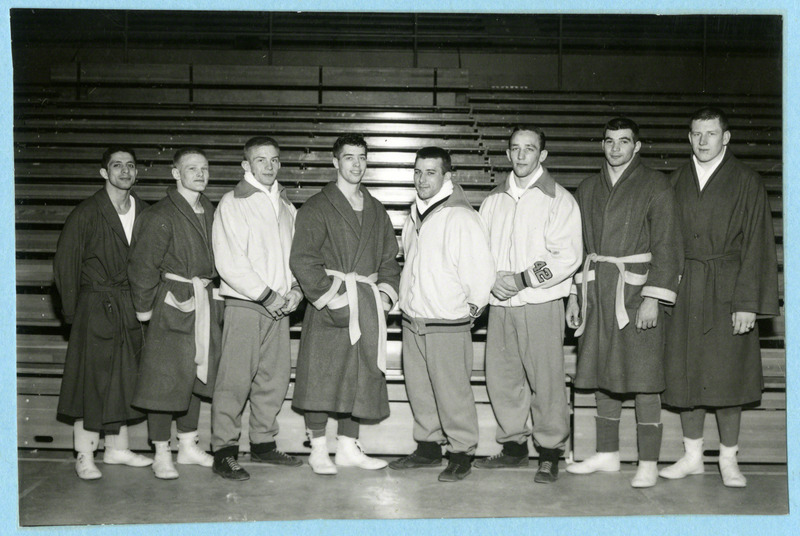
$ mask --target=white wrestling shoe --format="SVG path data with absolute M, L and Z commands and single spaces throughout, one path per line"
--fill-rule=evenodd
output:
M 338 470 L 330 458 L 327 446 L 327 439 L 325 436 L 313 438 L 309 436 L 312 449 L 308 461 L 314 473 L 322 475 L 333 475 L 337 474 Z
M 339 436 L 338 441 L 335 462 L 337 466 L 348 467 L 357 467 L 369 470 L 376 470 L 384 468 L 388 465 L 387 461 L 369 457 L 364 452 L 360 444 L 356 439 L 344 436 Z
M 156 478 L 169 480 L 178 478 L 179 475 L 173 463 L 171 450 L 170 450 L 168 441 L 153 441 L 156 451 L 152 466 Z
M 78 452 L 75 468 L 78 477 L 84 480 L 93 480 L 102 478 L 102 474 L 95 464 L 93 457 L 94 452 Z
M 656 461 L 639 461 L 637 471 L 631 482 L 631 486 L 634 488 L 646 488 L 655 486 L 658 479 L 658 470 Z
M 203 451 L 197 444 L 199 440 L 197 431 L 192 432 L 178 433 L 178 447 L 177 464 L 191 464 L 198 465 L 211 468 L 214 460 L 213 456 Z
M 566 471 L 572 474 L 590 474 L 596 472 L 616 472 L 620 471 L 620 456 L 618 451 L 614 452 L 600 452 L 595 454 L 583 461 L 566 466 Z
M 685 453 L 677 462 L 664 468 L 659 471 L 659 476 L 668 479 L 681 479 L 691 475 L 698 475 L 704 473 L 703 453 L 703 438 L 695 439 L 683 438 Z
M 720 444 L 719 466 L 724 485 L 727 487 L 741 488 L 746 487 L 747 482 L 746 478 L 739 469 L 737 460 L 738 446 L 728 447 L 724 445 Z

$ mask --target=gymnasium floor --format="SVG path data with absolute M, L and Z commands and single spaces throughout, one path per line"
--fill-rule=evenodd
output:
M 342 468 L 336 477 L 314 476 L 307 464 L 300 468 L 279 468 L 250 463 L 248 456 L 242 456 L 242 464 L 252 475 L 247 482 L 227 482 L 205 468 L 177 465 L 181 478 L 171 481 L 157 481 L 149 468 L 138 469 L 103 465 L 101 452 L 96 457 L 104 478 L 89 482 L 77 479 L 71 452 L 19 451 L 19 492 L 20 522 L 21 526 L 107 524 L 256 521 L 264 520 L 442 518 L 700 514 L 788 514 L 787 466 L 742 466 L 749 483 L 745 489 L 724 488 L 715 465 L 707 465 L 706 474 L 679 481 L 660 480 L 656 487 L 637 491 L 628 485 L 636 467 L 624 463 L 621 473 L 578 476 L 563 473 L 555 485 L 534 484 L 535 459 L 528 468 L 495 471 L 475 469 L 463 482 L 445 484 L 437 482 L 438 468 L 398 472 L 387 469 L 375 472 Z

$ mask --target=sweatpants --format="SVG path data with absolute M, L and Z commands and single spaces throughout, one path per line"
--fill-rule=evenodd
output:
M 227 305 L 225 309 L 221 359 L 216 380 L 211 408 L 212 448 L 216 451 L 222 448 L 237 445 L 241 434 L 241 420 L 246 402 L 250 400 L 249 440 L 252 445 L 273 442 L 279 430 L 276 418 L 282 406 L 289 386 L 291 363 L 289 329 L 289 320 L 287 316 L 276 320 L 247 307 Z
M 490 306 L 486 345 L 486 383 L 491 404 L 498 424 L 496 438 L 499 443 L 513 442 L 523 444 L 532 433 L 534 445 L 550 449 L 563 449 L 569 434 L 569 408 L 566 394 L 563 345 L 564 329 L 564 302 L 560 299 L 549 302 L 513 307 Z M 529 413 L 532 418 L 532 428 L 527 424 Z
M 478 417 L 470 381 L 473 365 L 473 351 L 470 331 L 438 332 L 419 334 L 404 325 L 402 347 L 405 384 L 414 419 L 413 438 L 418 442 L 447 443 L 446 449 L 451 452 L 473 454 L 478 444 Z

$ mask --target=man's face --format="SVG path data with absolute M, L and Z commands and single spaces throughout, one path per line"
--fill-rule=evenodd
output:
M 515 175 L 519 178 L 525 178 L 537 171 L 540 165 L 547 157 L 547 150 L 541 150 L 541 145 L 539 137 L 535 132 L 525 130 L 521 130 L 514 133 L 510 141 L 509 148 L 506 153 L 512 165 Z
M 722 130 L 719 118 L 707 120 L 698 120 L 692 121 L 689 137 L 693 152 L 698 161 L 705 163 L 711 161 L 721 153 L 730 140 L 730 132 Z
M 100 168 L 100 175 L 115 188 L 121 190 L 130 190 L 133 186 L 135 182 L 137 174 L 136 164 L 132 155 L 126 152 L 116 152 L 111 155 L 107 168 Z
M 281 167 L 279 151 L 276 147 L 269 145 L 251 147 L 247 152 L 246 159 L 241 163 L 244 170 L 251 173 L 258 182 L 267 187 L 271 187 L 276 180 L 278 172 Z
M 451 172 L 443 172 L 443 161 L 439 158 L 428 158 L 420 159 L 418 158 L 415 163 L 414 174 L 414 182 L 417 193 L 420 199 L 427 200 L 438 194 L 446 180 L 450 180 L 451 176 Z
M 341 149 L 339 156 L 333 159 L 334 167 L 338 170 L 338 174 L 347 182 L 351 184 L 359 184 L 363 178 L 367 165 L 366 148 L 353 145 L 344 145 Z
M 602 144 L 603 150 L 607 161 L 610 166 L 615 168 L 627 165 L 641 148 L 641 141 L 634 141 L 634 135 L 631 129 L 621 129 L 619 130 L 606 130 Z
M 207 185 L 209 177 L 208 161 L 204 156 L 194 153 L 183 155 L 172 171 L 173 176 L 178 182 L 183 189 L 195 192 L 203 192 Z

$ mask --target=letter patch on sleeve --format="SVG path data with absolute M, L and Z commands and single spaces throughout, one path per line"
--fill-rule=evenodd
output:
M 553 277 L 551 270 L 549 269 L 544 261 L 536 261 L 533 266 L 533 271 L 539 283 L 543 283 Z

